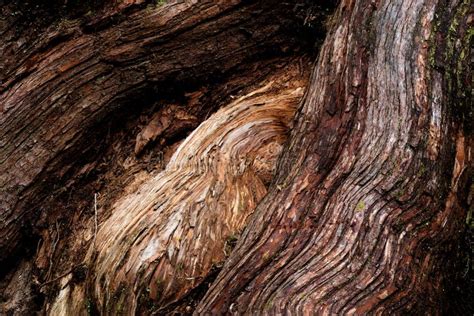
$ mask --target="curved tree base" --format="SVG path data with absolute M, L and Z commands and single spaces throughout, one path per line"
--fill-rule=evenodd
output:
M 13 0 L 3 7 L 0 73 L 0 261 L 4 267 L 1 276 L 1 312 L 31 313 L 35 310 L 48 314 L 192 313 L 201 314 L 348 314 L 426 312 L 436 314 L 451 309 L 445 293 L 460 269 L 459 242 L 464 233 L 468 208 L 472 207 L 473 143 L 472 71 L 470 67 L 473 14 L 470 0 L 341 1 L 334 15 L 325 20 L 330 11 L 310 1 L 169 1 L 116 1 L 93 10 L 64 19 L 28 20 L 16 17 L 22 5 Z M 325 24 L 330 28 L 315 66 L 311 63 Z

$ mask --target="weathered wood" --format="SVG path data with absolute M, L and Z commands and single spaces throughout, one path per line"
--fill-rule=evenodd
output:
M 102 227 L 115 208 L 111 207 L 115 200 L 127 195 L 152 173 L 164 167 L 181 139 L 227 100 L 259 83 L 271 73 L 292 64 L 291 71 L 283 70 L 277 81 L 306 77 L 307 58 L 298 59 L 319 35 L 302 36 L 300 31 L 305 23 L 301 18 L 304 6 L 273 1 L 242 1 L 170 2 L 165 5 L 138 1 L 117 2 L 85 16 L 67 15 L 58 20 L 59 13 L 47 15 L 49 9 L 43 6 L 30 12 L 19 1 L 10 1 L 2 8 L 1 31 L 5 39 L 0 46 L 2 57 L 0 64 L 2 115 L 0 119 L 2 146 L 0 150 L 1 166 L 1 226 L 0 261 L 7 262 L 0 271 L 1 311 L 28 313 L 38 309 L 47 313 L 82 312 L 95 306 L 111 311 L 118 284 L 101 288 L 106 295 L 95 295 L 91 285 L 98 265 L 92 258 L 84 259 L 85 251 L 97 244 L 95 226 Z M 154 296 L 156 306 L 162 307 L 182 297 L 209 275 L 209 263 L 221 262 L 224 237 L 220 236 L 212 247 L 215 251 L 199 258 L 200 280 L 181 282 L 161 300 Z M 262 185 L 271 182 L 273 161 L 259 161 L 259 170 L 245 183 L 253 199 L 242 204 L 242 214 L 248 214 L 264 193 Z M 132 292 L 126 303 L 132 309 L 143 296 L 141 289 Z M 237 234 L 242 228 L 243 220 L 225 230 L 227 235 Z M 17 275 L 32 275 L 29 279 L 17 280 Z M 208 230 L 220 229 L 218 225 Z
M 471 1 L 387 1 L 346 0 L 340 3 L 332 30 L 323 45 L 308 93 L 300 110 L 287 148 L 281 158 L 275 182 L 253 216 L 235 250 L 198 308 L 196 314 L 217 314 L 226 313 L 249 314 L 264 312 L 268 314 L 365 314 L 370 313 L 403 314 L 407 312 L 437 314 L 446 306 L 443 285 L 449 263 L 448 253 L 455 248 L 455 241 L 464 224 L 468 186 L 472 178 L 472 134 L 466 134 L 462 120 L 453 113 L 454 102 L 448 70 L 433 67 L 436 60 L 450 64 L 457 55 L 449 55 L 449 45 L 466 35 L 473 19 Z M 431 55 L 436 48 L 441 47 L 437 56 Z
M 13 0 L 2 6 L 0 60 L 0 262 L 10 258 L 11 271 L 0 271 L 0 313 L 30 313 L 35 309 L 47 314 L 84 314 L 95 310 L 103 314 L 166 312 L 175 311 L 191 313 L 211 282 L 213 283 L 194 314 L 294 314 L 441 313 L 447 307 L 446 283 L 458 251 L 456 247 L 464 225 L 472 181 L 473 118 L 471 52 L 473 13 L 471 0 L 343 0 L 327 24 L 331 26 L 287 142 L 286 132 L 310 66 L 304 57 L 307 46 L 295 24 L 302 23 L 296 15 L 312 1 L 172 1 L 163 5 L 161 1 L 124 0 L 105 3 L 101 10 L 79 18 L 48 19 L 28 23 L 14 13 L 20 2 Z M 305 11 L 304 24 L 314 23 L 314 11 Z M 225 259 L 225 265 L 214 283 L 211 277 Z M 236 249 L 228 256 L 240 230 L 244 229 Z M 29 250 L 20 258 L 14 254 L 22 245 Z M 88 174 L 99 174 L 98 180 L 88 179 Z M 281 149 L 275 177 L 272 172 Z M 228 106 L 212 115 L 221 103 Z M 262 78 L 273 83 L 262 88 Z M 202 125 L 180 143 L 201 121 Z M 236 94 L 246 97 L 231 102 Z M 34 234 L 26 243 L 22 237 Z
M 134 314 L 141 310 L 146 314 L 157 311 L 178 300 L 206 279 L 212 269 L 222 263 L 231 251 L 231 243 L 236 240 L 256 205 L 266 193 L 265 182 L 271 179 L 276 160 L 287 134 L 295 109 L 303 94 L 306 83 L 297 68 L 297 63 L 266 80 L 264 85 L 224 107 L 200 125 L 178 148 L 163 172 L 141 180 L 142 184 L 131 183 L 130 194 L 126 194 L 113 205 L 110 217 L 102 223 L 95 240 L 91 243 L 85 263 L 90 277 L 89 299 L 94 299 L 101 314 Z M 60 315 L 75 313 L 84 308 L 86 295 L 79 285 L 62 287 L 57 300 L 51 308 L 51 314 Z
M 45 211 L 41 201 L 51 194 L 53 185 L 62 182 L 69 166 L 63 163 L 76 157 L 91 145 L 86 132 L 107 120 L 109 115 L 125 104 L 127 99 L 135 99 L 149 87 L 154 87 L 158 94 L 174 87 L 196 86 L 209 79 L 215 80 L 244 63 L 249 63 L 260 55 L 270 52 L 280 53 L 295 46 L 295 41 L 285 35 L 285 25 L 291 25 L 291 5 L 277 4 L 272 1 L 255 2 L 231 1 L 176 1 L 161 5 L 150 5 L 138 10 L 120 10 L 87 20 L 61 20 L 37 34 L 31 30 L 35 37 L 15 37 L 15 19 L 7 21 L 2 31 L 7 41 L 2 48 L 0 98 L 0 260 L 7 258 L 19 245 L 23 231 L 31 220 Z M 7 13 L 16 14 L 13 5 Z

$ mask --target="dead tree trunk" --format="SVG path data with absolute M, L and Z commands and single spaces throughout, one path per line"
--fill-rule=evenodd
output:
M 28 21 L 20 1 L 7 1 L 2 8 L 0 60 L 0 245 L 2 312 L 26 313 L 36 310 L 49 314 L 117 314 L 182 312 L 201 314 L 312 314 L 429 312 L 436 314 L 449 308 L 445 291 L 459 260 L 457 247 L 464 231 L 472 180 L 472 44 L 473 12 L 471 0 L 343 0 L 329 19 L 330 8 L 307 1 L 135 1 L 111 2 L 91 9 L 79 4 L 76 16 L 46 18 L 40 6 Z M 325 25 L 329 29 L 315 65 L 310 64 Z M 291 118 L 302 98 L 294 122 Z

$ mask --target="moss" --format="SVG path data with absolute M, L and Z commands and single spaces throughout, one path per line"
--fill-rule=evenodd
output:
M 448 28 L 446 39 L 447 47 L 445 55 L 445 58 L 448 63 L 455 61 L 459 64 L 459 59 L 463 60 L 466 55 L 466 49 L 469 49 L 468 42 L 471 37 L 469 34 L 473 33 L 472 28 L 467 29 L 466 36 L 464 40 L 460 38 L 460 25 L 461 27 L 460 19 L 466 16 L 466 14 L 470 6 L 471 0 L 465 0 L 459 7 L 454 15 Z M 463 49 L 456 57 L 456 41 L 461 41 Z M 454 71 L 459 74 L 459 70 L 457 66 Z
M 461 14 L 465 11 L 466 8 L 463 8 L 466 3 L 465 1 L 461 6 L 459 10 L 455 13 L 450 24 L 448 28 L 447 35 L 447 49 L 445 53 L 445 58 L 449 61 L 450 59 L 454 57 L 455 47 L 455 42 L 458 37 L 457 35 L 460 23 L 459 19 Z
M 356 211 L 358 211 L 359 212 L 364 210 L 366 206 L 364 201 L 359 201 L 356 207 Z
M 466 23 L 466 17 L 471 4 L 472 0 L 464 0 L 458 7 L 452 16 L 446 21 L 446 17 L 442 18 L 436 13 L 429 42 L 430 43 L 428 60 L 431 68 L 436 68 L 437 62 L 437 56 L 441 55 L 439 60 L 443 66 L 446 81 L 447 93 L 459 98 L 467 98 L 466 90 L 462 83 L 467 64 L 466 59 L 470 53 L 472 38 L 474 31 L 471 27 L 466 30 L 463 29 Z M 455 100 L 451 105 L 463 108 L 464 102 L 460 100 Z M 462 39 L 461 35 L 463 32 L 467 33 Z M 442 15 L 443 11 L 438 14 Z M 441 54 L 437 53 L 442 50 Z M 457 49 L 461 46 L 461 50 Z
M 85 304 L 87 315 L 91 315 L 93 314 L 92 309 L 92 303 L 90 298 L 88 297 L 85 302 Z
M 432 30 L 429 41 L 430 45 L 429 50 L 429 56 L 428 58 L 430 67 L 435 69 L 436 65 L 436 47 L 437 49 L 436 41 L 438 32 L 440 28 L 440 25 L 441 21 L 438 16 L 439 15 L 435 14 L 435 17 Z
M 421 164 L 418 171 L 417 176 L 419 177 L 423 177 L 421 176 L 425 175 L 426 171 L 427 171 L 426 167 L 422 162 Z
M 466 33 L 464 37 L 461 41 L 462 44 L 462 48 L 457 61 L 456 70 L 456 76 L 458 87 L 462 87 L 462 76 L 464 71 L 466 59 L 469 56 L 474 36 L 474 27 L 469 27 L 466 31 Z M 464 88 L 459 91 L 465 92 Z M 463 97 L 467 95 L 463 94 L 465 95 L 459 95 Z
M 472 0 L 464 0 L 454 15 L 447 31 L 447 45 L 446 64 L 449 66 L 446 72 L 448 93 L 454 98 L 450 105 L 454 115 L 463 123 L 465 131 L 469 132 L 473 129 L 474 109 L 472 105 L 473 83 L 472 71 L 470 71 L 472 54 L 472 42 L 474 34 L 474 27 L 468 25 L 467 17 L 469 9 L 472 5 Z

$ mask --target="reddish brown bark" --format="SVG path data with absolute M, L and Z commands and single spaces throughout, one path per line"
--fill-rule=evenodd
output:
M 270 2 L 243 4 L 239 1 L 212 1 L 198 3 L 184 2 L 167 4 L 163 6 L 147 6 L 141 10 L 121 11 L 117 21 L 110 17 L 110 12 L 89 21 L 61 19 L 28 42 L 22 43 L 29 37 L 12 38 L 3 48 L 0 94 L 1 112 L 1 147 L 0 184 L 1 188 L 0 259 L 4 259 L 16 248 L 21 237 L 21 229 L 33 214 L 43 212 L 41 200 L 51 193 L 51 186 L 61 181 L 72 165 L 65 165 L 64 161 L 80 154 L 89 143 L 84 143 L 86 132 L 104 120 L 108 115 L 121 106 L 127 106 L 127 99 L 137 99 L 152 87 L 163 94 L 177 86 L 197 86 L 200 80 L 213 80 L 232 71 L 238 72 L 248 67 L 256 56 L 273 51 L 277 53 L 296 46 L 290 37 L 284 35 L 285 23 L 292 23 L 287 14 L 281 14 L 289 8 L 284 5 L 275 6 Z M 10 39 L 10 33 L 15 33 L 16 21 L 7 21 L 5 36 Z M 204 116 L 212 109 L 198 108 L 194 111 Z M 117 23 L 112 27 L 106 27 L 111 23 Z M 281 18 L 274 20 L 275 15 Z
M 93 11 L 79 4 L 75 15 L 40 19 L 40 14 L 26 19 L 18 1 L 6 1 L 0 25 L 0 54 L 0 261 L 6 268 L 0 269 L 1 313 L 29 314 L 34 310 L 53 315 L 98 313 L 109 314 L 191 313 L 200 314 L 295 314 L 440 313 L 448 308 L 446 292 L 457 266 L 459 240 L 463 233 L 473 172 L 472 95 L 471 42 L 474 17 L 470 0 L 341 0 L 334 16 L 323 22 L 328 11 L 307 1 L 168 1 L 97 1 Z M 313 45 L 324 22 L 330 29 L 315 65 L 308 62 L 308 56 L 317 53 Z M 306 93 L 292 125 L 291 118 L 306 84 Z M 301 32 L 316 23 L 309 37 Z
M 347 1 L 341 2 L 334 20 L 335 24 L 323 45 L 308 93 L 298 115 L 287 149 L 281 158 L 276 179 L 268 194 L 259 206 L 232 255 L 197 310 L 197 314 L 244 313 L 344 314 L 393 313 L 411 312 L 438 314 L 445 305 L 443 288 L 449 260 L 446 256 L 455 249 L 455 240 L 464 224 L 468 186 L 472 175 L 472 135 L 466 130 L 453 108 L 456 104 L 447 69 L 435 69 L 433 60 L 451 63 L 449 52 L 450 36 L 463 37 L 473 19 L 470 1 Z M 435 56 L 430 55 L 437 45 L 442 47 Z
M 64 312 L 56 302 L 64 298 L 64 293 L 82 300 L 67 301 L 66 312 L 85 312 L 86 307 L 96 307 L 111 312 L 122 309 L 120 305 L 148 310 L 149 298 L 142 295 L 148 285 L 146 279 L 117 305 L 117 291 L 125 287 L 119 283 L 102 288 L 106 295 L 97 293 L 91 284 L 96 278 L 95 259 L 84 258 L 88 248 L 91 255 L 96 251 L 93 241 L 102 242 L 107 229 L 96 231 L 95 227 L 108 226 L 113 203 L 141 189 L 139 184 L 165 167 L 180 140 L 219 107 L 254 90 L 276 70 L 282 75 L 275 82 L 287 80 L 296 88 L 300 79 L 304 81 L 308 61 L 305 50 L 315 40 L 302 38 L 303 21 L 296 14 L 302 9 L 293 3 L 224 1 L 190 2 L 173 2 L 162 5 L 147 3 L 135 5 L 114 4 L 84 17 L 55 19 L 40 15 L 27 22 L 18 2 L 12 1 L 3 10 L 2 31 L 6 39 L 1 48 L 4 58 L 0 61 L 2 86 L 1 149 L 1 253 L 1 311 L 26 314 L 37 308 L 47 313 Z M 274 157 L 280 152 L 266 143 L 275 138 L 280 144 L 285 138 L 285 127 L 262 137 L 263 143 L 255 141 L 252 150 L 245 153 L 246 160 L 263 159 L 254 171 L 245 172 L 239 194 L 249 197 L 235 199 L 242 202 L 240 220 L 229 212 L 227 227 L 206 228 L 215 242 L 202 241 L 214 251 L 200 256 L 191 281 L 182 276 L 189 273 L 182 262 L 179 270 L 174 258 L 170 269 L 176 269 L 177 275 L 168 277 L 177 285 L 167 290 L 167 296 L 158 298 L 154 288 L 152 306 L 162 307 L 178 299 L 202 282 L 229 251 L 226 239 L 235 239 L 252 209 L 266 191 L 265 185 L 270 181 Z M 282 125 L 287 124 L 298 98 L 288 95 L 281 103 L 269 106 L 287 106 Z M 219 198 L 215 205 L 231 205 L 231 199 Z M 264 116 L 271 121 L 280 115 L 267 111 Z M 158 197 L 175 195 L 172 185 L 170 193 L 162 192 Z M 229 127 L 245 128 L 229 119 Z M 228 185 L 226 196 L 233 196 L 232 185 Z M 138 276 L 133 273 L 126 277 L 132 283 Z M 279 90 L 271 86 L 268 98 Z M 167 212 L 182 211 L 171 205 Z M 201 187 L 215 186 L 203 180 Z M 221 163 L 220 171 L 231 167 Z M 283 71 L 290 63 L 292 71 Z

